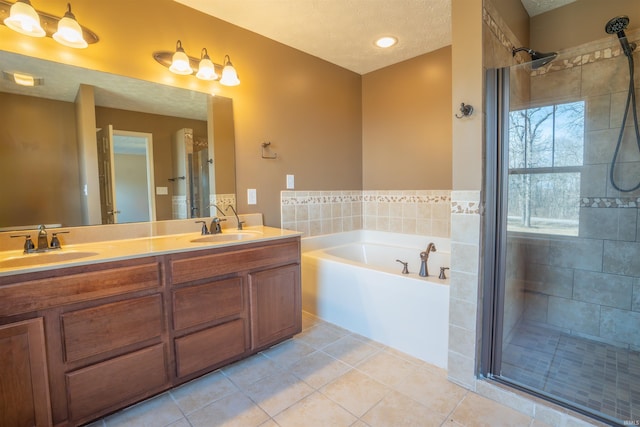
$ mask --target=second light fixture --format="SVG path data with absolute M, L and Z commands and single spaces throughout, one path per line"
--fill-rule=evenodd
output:
M 195 75 L 199 79 L 208 81 L 219 80 L 220 84 L 228 86 L 237 86 L 240 82 L 237 73 L 230 60 L 229 55 L 225 55 L 224 61 L 224 65 L 215 64 L 211 61 L 206 48 L 203 48 L 199 59 L 187 55 L 179 39 L 176 44 L 176 48 L 175 52 L 165 52 L 167 51 L 155 52 L 153 55 L 158 62 L 168 68 L 171 72 L 181 75 Z M 221 70 L 221 77 L 216 70 L 216 67 Z

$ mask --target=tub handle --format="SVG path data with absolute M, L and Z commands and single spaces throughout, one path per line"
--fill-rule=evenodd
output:
M 405 262 L 398 259 L 396 259 L 396 261 L 404 265 L 403 266 L 402 274 L 409 274 L 408 267 L 408 262 Z
M 442 280 L 446 279 L 445 270 L 449 270 L 449 267 L 440 267 L 440 270 L 439 279 L 443 279 Z

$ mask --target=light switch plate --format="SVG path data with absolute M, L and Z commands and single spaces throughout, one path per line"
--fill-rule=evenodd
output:
M 293 189 L 295 188 L 294 183 L 294 175 L 292 174 L 287 174 L 286 177 L 286 189 Z
M 250 205 L 254 205 L 257 204 L 257 198 L 256 189 L 248 189 L 247 192 L 247 196 L 248 202 L 246 202 Z
M 168 187 L 156 187 L 156 195 L 168 195 Z

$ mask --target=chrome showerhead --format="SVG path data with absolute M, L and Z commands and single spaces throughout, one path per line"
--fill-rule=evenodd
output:
M 531 69 L 536 69 L 545 65 L 552 61 L 557 57 L 557 53 L 555 52 L 541 53 L 525 47 L 518 48 L 512 48 L 512 54 L 514 57 L 517 52 L 524 51 L 528 53 L 531 57 L 532 61 Z
M 605 31 L 609 34 L 616 34 L 622 47 L 624 53 L 627 57 L 631 57 L 632 54 L 636 47 L 636 43 L 629 43 L 626 37 L 624 30 L 628 25 L 630 21 L 628 16 L 619 16 L 613 18 L 609 20 L 605 26 Z

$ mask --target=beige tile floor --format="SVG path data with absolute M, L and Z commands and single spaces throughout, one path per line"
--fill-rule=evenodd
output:
M 159 427 L 264 426 L 303 427 L 453 426 L 525 426 L 540 427 L 544 425 L 521 413 L 455 385 L 447 380 L 446 371 L 304 313 L 302 333 L 272 348 L 92 423 L 90 427 L 140 426 Z

